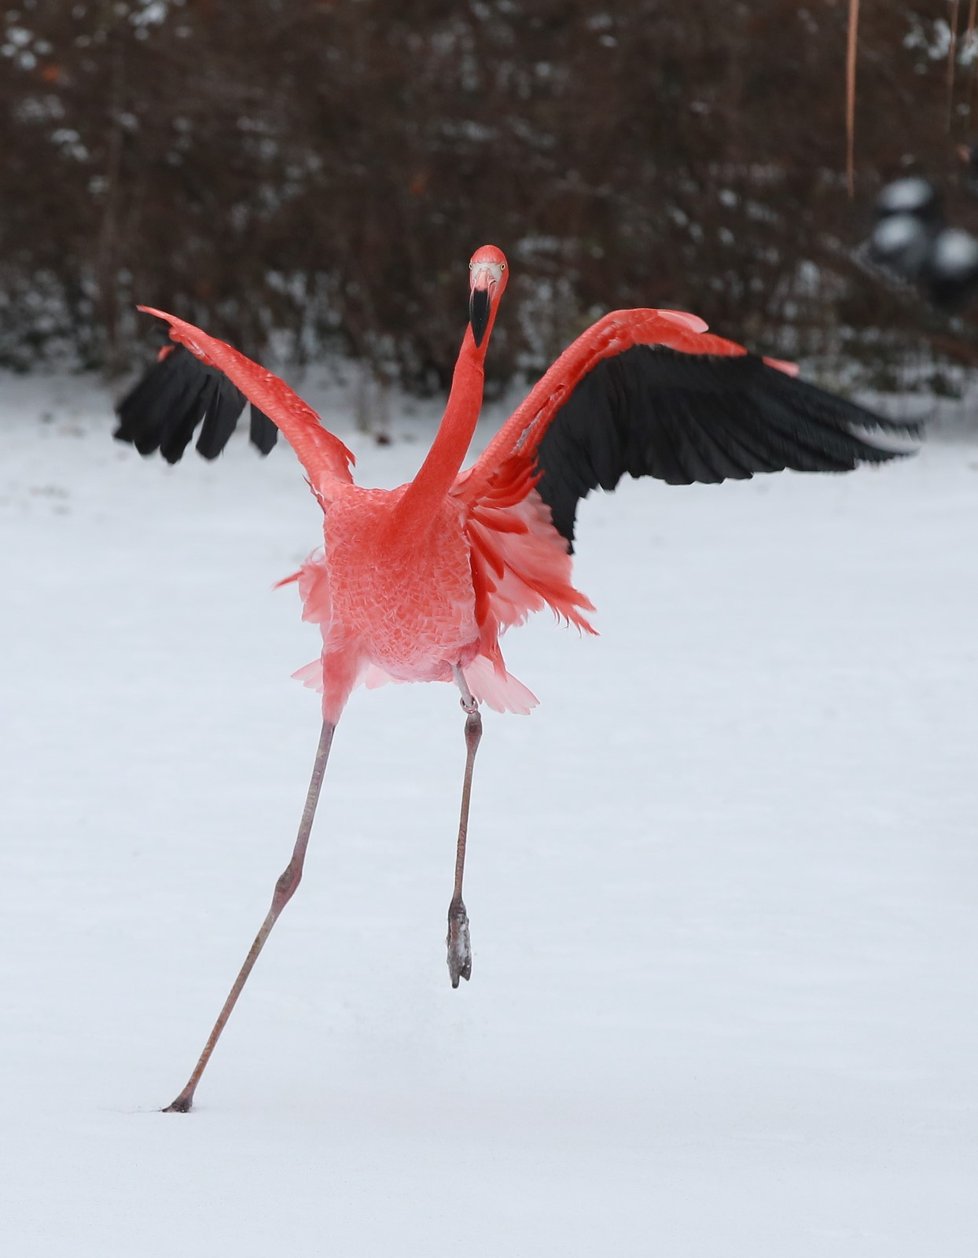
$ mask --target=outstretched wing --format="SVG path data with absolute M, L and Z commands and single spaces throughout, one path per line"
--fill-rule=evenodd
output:
M 178 458 L 191 437 L 203 394 L 211 430 L 201 432 L 206 457 L 214 457 L 226 443 L 234 424 L 235 395 L 238 391 L 285 435 L 303 466 L 315 491 L 328 500 L 331 482 L 351 483 L 354 457 L 347 447 L 321 424 L 319 416 L 280 379 L 223 342 L 173 315 L 147 307 L 138 308 L 168 322 L 172 339 L 185 347 L 195 359 L 223 374 L 227 382 L 218 377 L 216 388 L 211 384 L 199 385 L 197 372 L 190 373 L 182 364 L 172 376 L 164 370 L 154 383 L 152 370 L 126 401 L 133 416 L 141 409 L 143 424 L 131 420 L 132 438 L 142 453 L 159 447 L 166 457 Z M 168 422 L 164 411 L 172 398 L 173 411 Z M 235 393 L 225 393 L 229 381 Z M 165 369 L 168 359 L 156 365 Z
M 248 403 L 246 397 L 220 371 L 207 366 L 183 346 L 170 344 L 162 350 L 157 360 L 116 406 L 119 424 L 114 435 L 118 439 L 133 444 L 142 455 L 159 451 L 171 465 L 180 460 L 198 425 L 202 425 L 196 448 L 205 459 L 214 459 L 223 450 Z M 264 413 L 252 404 L 250 408 L 250 439 L 262 454 L 267 454 L 277 442 L 278 428 Z
M 538 493 L 550 508 L 555 527 L 572 544 L 577 503 L 594 488 L 613 489 L 624 474 L 656 477 L 672 484 L 711 483 L 789 468 L 801 471 L 847 471 L 862 462 L 880 462 L 914 451 L 920 433 L 915 424 L 889 420 L 796 378 L 788 365 L 748 353 L 743 347 L 708 333 L 701 319 L 669 311 L 637 310 L 613 312 L 584 333 L 549 369 L 459 484 L 459 492 L 472 501 L 490 492 L 513 461 L 536 468 Z

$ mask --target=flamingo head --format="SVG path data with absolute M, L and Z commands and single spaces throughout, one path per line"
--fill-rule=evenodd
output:
M 475 345 L 480 346 L 492 320 L 508 279 L 508 270 L 505 255 L 496 246 L 486 245 L 476 250 L 469 263 L 470 283 L 469 317 Z

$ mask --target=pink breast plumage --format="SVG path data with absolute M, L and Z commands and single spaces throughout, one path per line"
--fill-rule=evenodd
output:
M 462 507 L 448 501 L 422 538 L 401 538 L 390 534 L 391 512 L 404 490 L 365 490 L 352 486 L 328 507 L 324 526 L 325 548 L 303 565 L 300 584 L 305 619 L 319 624 L 323 637 L 325 666 L 328 670 L 332 657 L 357 657 L 357 681 L 372 666 L 398 681 L 451 680 L 453 663 L 467 663 L 477 650 L 478 638 L 468 545 L 464 533 Z
M 391 514 L 406 487 L 393 490 L 365 490 L 352 486 L 328 506 L 324 526 L 325 546 L 304 562 L 298 579 L 304 619 L 320 626 L 323 642 L 322 656 L 294 674 L 306 685 L 324 693 L 324 710 L 340 710 L 354 685 L 376 686 L 392 681 L 453 681 L 453 669 L 459 666 L 474 696 L 496 710 L 526 713 L 537 703 L 535 696 L 506 670 L 495 639 L 499 631 L 523 616 L 492 616 L 491 642 L 486 641 L 486 625 L 478 624 L 473 579 L 473 560 L 465 504 L 449 497 L 422 536 L 402 537 L 390 535 Z

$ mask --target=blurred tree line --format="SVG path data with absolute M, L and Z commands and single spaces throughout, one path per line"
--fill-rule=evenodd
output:
M 881 180 L 919 167 L 946 181 L 956 198 L 953 143 L 974 138 L 975 47 L 964 37 L 948 61 L 950 6 L 863 0 L 860 31 L 856 202 L 846 196 L 844 118 L 845 0 L 698 0 L 414 0 L 13 0 L 0 16 L 0 103 L 3 198 L 0 214 L 0 361 L 21 366 L 66 347 L 78 364 L 116 369 L 141 361 L 156 331 L 132 311 L 137 301 L 172 309 L 258 355 L 270 346 L 300 360 L 335 348 L 366 362 L 377 375 L 420 388 L 444 386 L 463 330 L 466 258 L 481 242 L 499 243 L 514 263 L 507 309 L 493 348 L 493 376 L 540 367 L 595 315 L 611 307 L 652 304 L 693 309 L 723 333 L 782 356 L 842 355 L 886 364 L 922 345 L 926 359 L 971 361 L 975 343 L 969 322 L 935 317 L 915 298 L 881 286 L 852 258 Z M 976 217 L 964 198 L 957 220 Z

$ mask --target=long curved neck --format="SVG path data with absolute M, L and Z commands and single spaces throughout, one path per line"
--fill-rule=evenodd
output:
M 475 345 L 471 327 L 467 327 L 455 368 L 445 411 L 433 444 L 419 471 L 399 502 L 394 513 L 394 524 L 398 531 L 424 525 L 435 517 L 439 505 L 455 481 L 472 439 L 479 416 L 483 398 L 484 370 L 483 366 L 494 319 L 494 311 L 479 348 Z

